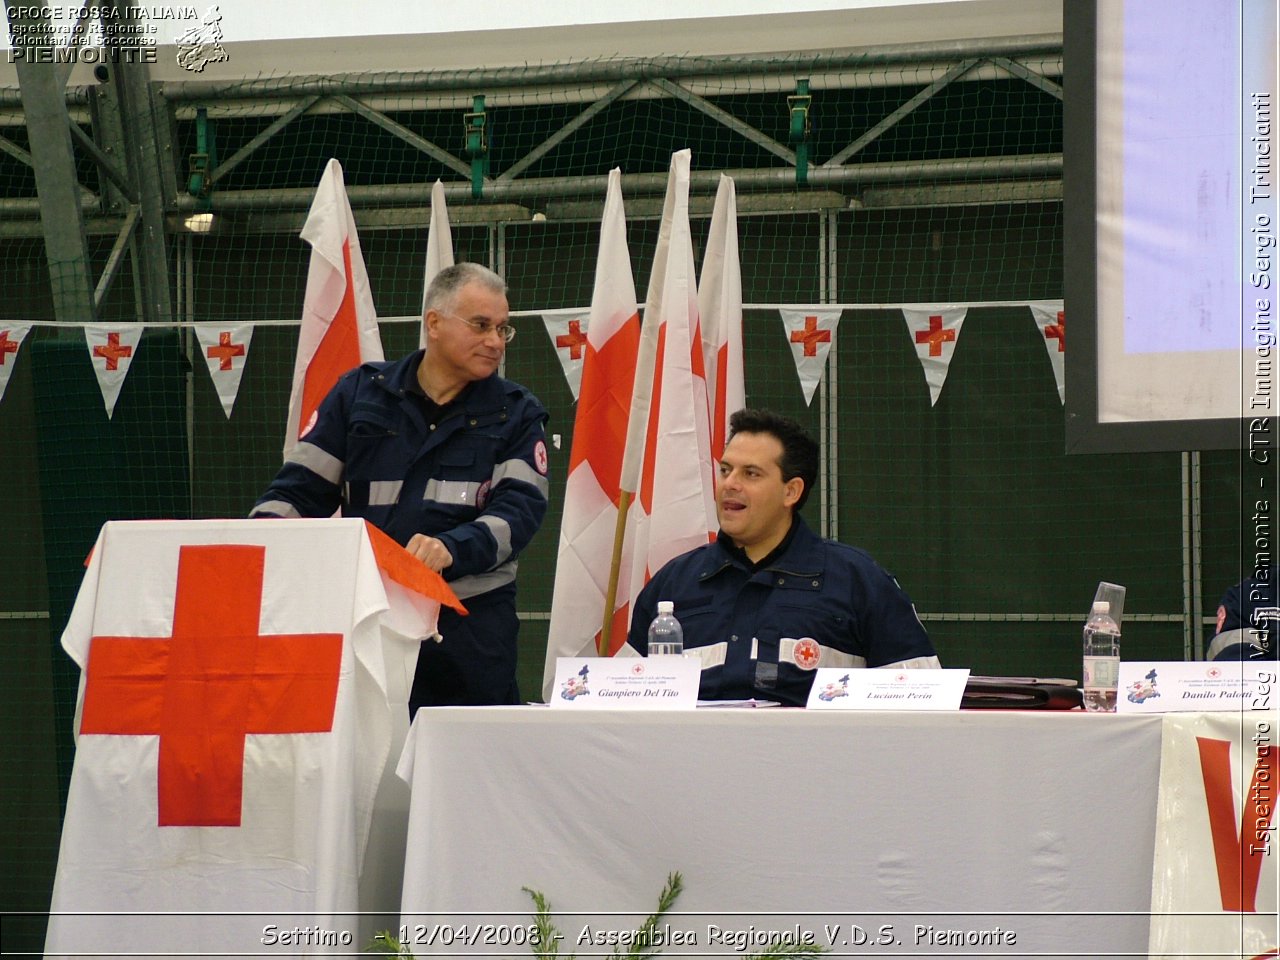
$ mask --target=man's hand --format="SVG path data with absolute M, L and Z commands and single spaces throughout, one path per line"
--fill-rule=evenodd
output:
M 436 538 L 416 533 L 406 544 L 407 551 L 432 570 L 438 573 L 451 566 L 453 559 L 452 555 L 442 542 Z

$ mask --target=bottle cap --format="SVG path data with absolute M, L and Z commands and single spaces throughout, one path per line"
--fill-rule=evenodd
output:
M 657 605 L 657 611 L 658 615 L 672 615 L 674 610 L 674 603 L 671 601 L 667 601 L 659 601 Z
M 1106 616 L 1110 616 L 1110 605 L 1108 601 L 1100 600 L 1093 602 L 1091 610 L 1091 616 L 1101 615 Z

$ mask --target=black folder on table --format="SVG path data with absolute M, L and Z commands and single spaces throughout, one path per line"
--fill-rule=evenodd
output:
M 1000 677 L 970 675 L 961 703 L 962 709 L 1073 709 L 1082 705 L 1082 693 L 1076 680 L 1060 678 Z

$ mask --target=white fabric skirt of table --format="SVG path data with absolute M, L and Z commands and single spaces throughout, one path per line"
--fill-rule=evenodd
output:
M 574 712 L 517 707 L 423 709 L 417 716 L 400 769 L 413 785 L 401 929 L 414 952 L 510 956 L 527 933 L 533 906 L 525 887 L 546 895 L 564 936 L 559 952 L 604 956 L 651 911 L 669 872 L 681 872 L 686 889 L 664 926 L 666 953 L 756 953 L 774 932 L 828 946 L 834 955 L 1093 956 L 1146 954 L 1161 731 L 1160 717 L 1018 712 L 922 714 L 710 709 L 693 712 Z

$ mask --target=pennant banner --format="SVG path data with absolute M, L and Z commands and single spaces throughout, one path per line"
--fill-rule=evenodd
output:
M 320 403 L 341 375 L 365 361 L 384 359 L 366 268 L 339 161 L 331 158 L 323 175 L 300 236 L 312 246 L 283 452 L 286 458 L 311 424 Z
M 136 354 L 143 330 L 143 326 L 136 324 L 118 325 L 96 325 L 86 324 L 84 329 L 87 346 L 103 398 L 107 414 L 111 419 L 122 386 L 132 361 Z
M 1064 369 L 1065 347 L 1065 316 L 1063 300 L 1033 302 L 1029 304 L 1033 318 L 1044 342 L 1054 374 L 1060 402 L 1065 403 L 1065 380 Z
M 782 308 L 780 312 L 788 342 L 793 356 L 806 404 L 810 404 L 817 387 L 821 380 L 842 312 L 839 308 Z
M 625 448 L 640 332 L 633 275 L 627 242 L 620 169 L 610 171 L 603 217 L 590 316 L 581 329 L 587 338 L 581 365 L 581 382 L 565 494 L 543 681 L 543 698 L 549 701 L 558 656 L 594 655 L 604 620 L 620 498 L 620 471 Z M 611 624 L 611 642 L 626 635 L 627 597 L 620 597 L 623 603 Z M 561 317 L 567 330 L 572 318 Z
M 914 309 L 903 308 L 903 315 L 925 374 L 931 397 L 931 405 L 935 405 L 945 382 L 950 364 L 967 311 L 967 307 L 941 307 Z
M 727 440 L 729 416 L 746 405 L 743 366 L 741 269 L 739 259 L 735 185 L 731 178 L 722 174 L 715 202 L 698 291 L 698 307 L 702 325 L 704 354 L 710 409 L 711 456 L 718 463 Z
M 590 321 L 590 314 L 568 315 L 542 315 L 543 323 L 560 362 L 566 379 L 576 402 L 579 398 L 580 387 L 588 344 L 587 332 Z
M 229 420 L 238 393 L 253 332 L 251 325 L 229 327 L 212 325 L 195 325 L 194 330 L 225 415 Z
M 1276 788 L 1280 770 L 1276 711 L 1256 708 L 1240 712 L 1168 714 L 1163 719 L 1160 774 L 1153 869 L 1149 956 L 1154 957 L 1218 957 L 1275 958 L 1280 944 L 1276 915 L 1280 886 L 1280 852 L 1276 848 Z
M 9 380 L 16 365 L 17 355 L 21 344 L 31 328 L 32 324 L 0 324 L 0 400 L 2 400 Z
M 431 210 L 424 273 L 422 316 L 426 313 L 426 294 L 431 282 L 439 272 L 455 263 L 450 223 L 447 208 L 443 183 L 438 179 L 432 187 Z M 420 329 L 419 348 L 426 348 L 425 325 Z

